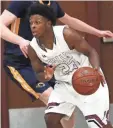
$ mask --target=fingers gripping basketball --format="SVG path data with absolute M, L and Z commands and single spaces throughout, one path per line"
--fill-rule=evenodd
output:
M 80 68 L 76 71 L 75 72 L 73 75 L 72 79 L 72 83 L 73 87 L 79 94 L 86 95 L 90 95 L 94 93 L 99 87 L 101 80 L 100 75 L 97 70 L 96 72 L 95 69 L 90 67 L 83 67 L 81 68 Z

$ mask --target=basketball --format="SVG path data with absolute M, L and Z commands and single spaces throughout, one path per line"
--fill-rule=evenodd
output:
M 101 80 L 100 75 L 97 70 L 96 72 L 95 69 L 90 67 L 83 67 L 81 68 L 80 68 L 74 72 L 72 79 L 72 83 L 73 87 L 76 91 L 78 93 L 82 95 L 90 95 L 96 92 L 96 91 L 99 87 Z

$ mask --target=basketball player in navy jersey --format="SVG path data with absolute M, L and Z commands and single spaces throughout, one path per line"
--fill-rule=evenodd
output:
M 1 33 L 2 39 L 7 40 L 5 43 L 4 62 L 4 68 L 6 72 L 10 78 L 12 80 L 34 98 L 34 96 L 37 100 L 38 98 L 46 104 L 47 104 L 48 98 L 53 88 L 54 83 L 48 84 L 48 81 L 44 84 L 38 82 L 31 66 L 30 60 L 27 57 L 27 48 L 29 44 L 29 42 L 32 38 L 32 34 L 30 28 L 28 19 L 26 17 L 27 10 L 32 3 L 39 2 L 37 1 L 11 1 L 7 9 L 5 10 L 4 11 L 0 17 Z M 113 36 L 112 32 L 108 31 L 104 31 L 98 30 L 90 26 L 75 18 L 71 17 L 67 14 L 63 12 L 57 1 L 46 1 L 38 0 L 42 4 L 46 4 L 49 6 L 53 7 L 58 19 L 65 24 L 67 24 L 73 28 L 81 31 L 89 33 L 95 35 L 99 37 L 108 36 Z M 6 27 L 10 26 L 11 31 Z M 66 125 L 68 128 L 69 122 Z M 14 74 L 19 74 L 17 78 L 17 75 Z M 39 85 L 36 84 L 39 83 Z
M 67 118 L 67 120 L 70 118 L 74 111 L 76 106 L 82 111 L 87 123 L 90 128 L 113 128 L 109 122 L 109 96 L 108 87 L 106 83 L 100 84 L 99 89 L 91 95 L 82 95 L 78 93 L 73 89 L 71 80 L 73 74 L 79 67 L 90 66 L 96 69 L 96 71 L 101 72 L 100 67 L 99 57 L 95 49 L 90 46 L 76 31 L 72 29 L 67 26 L 57 26 L 53 27 L 56 22 L 56 17 L 54 13 L 53 9 L 47 6 L 39 4 L 35 4 L 30 7 L 29 14 L 29 20 L 32 33 L 34 37 L 30 43 L 28 50 L 28 54 L 30 58 L 33 68 L 36 73 L 37 79 L 41 82 L 45 82 L 49 81 L 54 77 L 56 83 L 54 89 L 50 95 L 47 108 L 45 112 L 46 113 L 45 118 L 47 128 L 57 128 L 56 124 L 58 124 L 63 118 Z M 104 98 L 100 96 L 103 94 Z

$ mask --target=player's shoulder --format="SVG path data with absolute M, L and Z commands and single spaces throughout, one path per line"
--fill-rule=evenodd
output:
M 31 40 L 29 45 L 28 48 L 29 54 L 31 51 L 35 51 L 33 49 L 34 45 L 36 42 L 36 38 L 34 37 L 33 36 L 32 40 Z
M 23 11 L 24 9 L 24 11 L 28 9 L 28 8 L 32 3 L 32 1 L 11 1 L 7 9 L 9 11 L 17 16 L 19 15 L 19 13 Z
M 58 2 L 56 1 L 51 1 L 51 4 L 56 6 L 60 6 Z
M 37 41 L 35 37 L 34 36 L 30 42 L 30 45 L 32 48 L 36 46 L 35 45 L 37 44 Z
M 52 5 L 53 3 L 58 5 L 58 2 L 56 1 L 51 1 Z
M 51 1 L 51 7 L 55 10 L 57 17 L 58 18 L 62 18 L 65 14 L 65 13 L 61 7 L 60 6 L 58 2 L 56 1 Z
M 30 5 L 34 2 L 28 1 L 11 1 L 9 5 L 9 7 L 17 8 L 15 7 L 19 6 L 23 7 L 24 6 L 25 8 L 25 5 Z
M 53 25 L 53 30 L 57 31 L 62 30 L 68 26 L 66 25 L 55 25 L 54 27 Z
M 33 43 L 36 42 L 36 38 L 34 36 L 30 42 L 31 45 Z
M 57 25 L 53 27 L 54 33 L 57 33 L 55 34 L 60 36 L 62 33 L 63 35 L 67 33 L 69 28 L 67 25 Z

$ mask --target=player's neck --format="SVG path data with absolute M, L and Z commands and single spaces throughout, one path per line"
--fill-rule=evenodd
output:
M 39 38 L 39 43 L 40 45 L 44 45 L 46 47 L 44 48 L 52 49 L 53 47 L 53 43 L 55 39 L 53 38 L 55 38 L 54 33 L 52 28 L 48 30 L 47 30 L 44 35 Z

